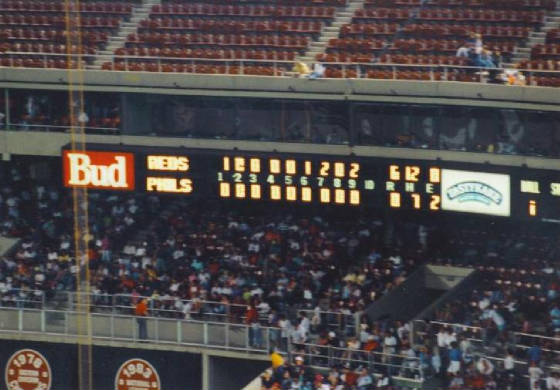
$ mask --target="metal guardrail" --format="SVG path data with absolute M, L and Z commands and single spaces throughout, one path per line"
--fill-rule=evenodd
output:
M 91 313 L 91 330 L 93 339 L 104 340 L 129 341 L 137 342 L 141 341 L 188 346 L 204 346 L 213 348 L 260 353 L 267 353 L 271 347 L 275 346 L 274 342 L 277 329 L 265 327 L 258 327 L 261 338 L 255 337 L 251 327 L 247 325 L 205 321 L 172 319 L 155 317 L 140 317 L 146 321 L 146 337 L 141 339 L 137 322 L 139 317 L 127 315 Z M 38 333 L 50 335 L 73 336 L 78 336 L 78 317 L 84 313 L 70 311 L 6 308 L 0 308 L 0 332 L 20 334 L 31 333 Z
M 553 337 L 535 334 L 520 332 L 510 332 L 510 335 L 514 338 L 511 340 L 516 349 L 525 350 L 529 349 L 531 345 L 526 345 L 527 341 L 534 341 L 529 344 L 535 343 L 539 344 L 544 341 L 551 341 L 560 344 L 560 337 Z M 482 345 L 486 344 L 483 338 L 484 329 L 480 327 L 461 324 L 438 321 L 429 321 L 428 323 L 440 326 L 447 326 L 451 328 L 467 330 L 473 333 L 474 337 L 470 337 L 469 340 L 478 344 Z M 425 330 L 426 321 L 422 320 L 415 320 L 413 323 L 413 339 L 415 343 L 420 338 L 417 336 L 423 336 L 427 335 L 426 328 Z M 553 350 L 545 348 L 542 348 L 543 351 L 560 355 L 560 350 Z
M 44 124 L 26 124 L 11 121 L 5 124 L 5 127 L 10 129 L 27 131 L 31 131 L 35 130 L 40 131 L 52 131 L 61 132 L 70 131 L 71 126 Z M 101 133 L 111 135 L 120 134 L 120 128 L 107 127 L 103 127 L 89 126 L 86 124 L 83 128 L 87 130 L 92 130 Z M 0 129 L 2 129 L 2 124 L 0 124 Z
M 93 340 L 109 340 L 129 342 L 145 342 L 183 346 L 189 346 L 254 353 L 267 354 L 272 347 L 287 354 L 290 361 L 299 346 L 290 343 L 283 345 L 280 339 L 280 328 L 218 322 L 152 317 L 140 317 L 127 315 L 91 313 L 91 335 Z M 9 334 L 38 334 L 71 337 L 84 336 L 78 333 L 78 322 L 83 313 L 71 311 L 7 308 L 0 308 L 0 333 Z M 305 350 L 303 354 L 308 360 L 307 364 L 322 367 L 330 367 L 347 363 L 367 367 L 375 371 L 384 368 L 396 375 L 406 373 L 411 377 L 421 375 L 421 371 L 414 368 L 419 359 L 406 357 L 402 355 L 360 351 L 309 344 L 303 344 Z M 146 334 L 144 338 L 140 338 L 138 319 L 145 320 Z
M 221 59 L 199 58 L 164 57 L 115 55 L 107 56 L 84 54 L 49 53 L 19 52 L 6 51 L 0 55 L 8 58 L 11 62 L 10 67 L 14 67 L 14 59 L 25 56 L 42 59 L 44 68 L 48 68 L 48 58 L 66 58 L 70 57 L 81 61 L 81 67 L 87 68 L 86 62 L 98 59 L 102 59 L 113 64 L 113 71 L 115 62 L 122 62 L 124 66 L 124 71 L 128 71 L 130 63 L 137 61 L 152 62 L 157 65 L 156 72 L 163 72 L 163 65 L 170 62 L 193 66 L 203 64 L 214 65 L 218 64 L 224 66 L 225 74 L 244 74 L 244 69 L 248 66 L 258 66 L 267 65 L 272 66 L 274 75 L 278 76 L 293 77 L 296 73 L 291 70 L 298 61 L 254 59 Z M 430 78 L 426 80 L 419 80 L 415 79 L 412 81 L 431 81 L 448 80 L 450 75 L 457 72 L 477 72 L 480 83 L 485 81 L 485 71 L 494 71 L 503 72 L 509 68 L 485 68 L 472 66 L 429 64 L 414 64 L 345 62 L 320 62 L 327 67 L 336 67 L 341 69 L 343 78 L 367 78 L 367 69 L 390 69 L 392 73 L 392 80 L 398 79 L 399 71 L 414 69 L 422 69 L 430 72 Z M 535 74 L 560 75 L 560 71 L 554 70 L 524 69 L 516 69 L 522 72 L 527 76 L 531 76 Z M 442 76 L 439 80 L 435 77 L 436 73 Z M 234 69 L 238 73 L 230 73 Z
M 377 372 L 384 370 L 392 375 L 396 375 L 418 379 L 424 379 L 424 370 L 418 357 L 411 357 L 404 355 L 352 349 L 334 347 L 327 345 L 307 344 L 303 344 L 303 356 L 310 365 L 331 367 L 349 364 L 354 367 L 359 366 L 366 367 L 371 372 Z
M 10 290 L 2 291 L 0 293 L 0 307 L 32 308 L 44 308 L 46 301 L 46 295 L 44 291 L 40 290 L 8 289 Z
M 77 300 L 77 292 L 58 292 L 57 294 L 66 294 L 67 307 L 72 311 L 76 308 L 77 302 L 90 302 L 92 311 L 101 313 L 106 312 L 129 315 L 134 313 L 134 306 L 140 299 L 148 299 L 148 307 L 151 315 L 166 318 L 182 318 L 198 320 L 221 322 L 240 323 L 245 321 L 245 315 L 248 305 L 204 300 L 179 300 L 181 305 L 175 306 L 178 298 L 162 296 L 154 297 L 126 294 L 90 294 L 90 298 Z M 300 313 L 306 313 L 308 319 L 312 322 L 313 317 L 317 315 L 320 322 L 320 326 L 329 330 L 336 330 L 340 335 L 349 336 L 357 335 L 362 313 L 358 312 L 350 314 L 334 311 L 319 311 L 295 307 L 291 307 L 290 312 L 284 314 L 292 314 L 288 317 L 296 317 Z M 260 323 L 267 323 L 268 313 L 260 313 Z M 190 304 L 191 311 L 186 316 L 182 308 Z

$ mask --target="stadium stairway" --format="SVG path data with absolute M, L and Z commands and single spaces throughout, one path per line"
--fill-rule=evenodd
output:
M 538 44 L 544 44 L 546 39 L 547 32 L 560 27 L 560 0 L 556 0 L 556 9 L 545 16 L 543 27 L 538 31 L 531 31 L 527 40 L 522 46 L 517 46 L 515 49 L 511 59 L 511 63 L 504 63 L 502 67 L 511 67 L 515 64 L 525 60 L 529 60 L 531 55 L 531 51 L 534 46 Z
M 346 24 L 350 23 L 356 10 L 364 6 L 365 0 L 349 0 L 347 6 L 336 11 L 335 16 L 332 22 L 329 26 L 324 27 L 318 40 L 311 43 L 307 51 L 303 55 L 296 57 L 296 61 L 300 61 L 309 64 L 316 62 L 316 55 L 325 52 L 330 39 L 337 38 L 339 35 L 341 27 Z
M 161 5 L 161 0 L 143 0 L 139 6 L 135 6 L 131 15 L 130 20 L 121 23 L 116 34 L 110 37 L 104 50 L 99 51 L 98 55 L 93 64 L 86 67 L 89 69 L 101 69 L 101 65 L 105 62 L 112 61 L 112 57 L 115 50 L 120 47 L 124 47 L 128 35 L 136 32 L 140 21 L 147 18 L 151 11 L 153 5 Z

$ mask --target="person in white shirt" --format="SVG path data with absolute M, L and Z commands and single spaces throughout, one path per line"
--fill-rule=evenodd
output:
M 546 380 L 546 389 L 549 390 L 560 390 L 560 373 L 558 372 L 551 372 L 549 376 Z
M 383 343 L 383 354 L 395 354 L 396 350 L 397 340 L 395 336 L 391 332 L 387 331 L 384 338 Z M 392 356 L 383 355 L 382 360 L 385 363 L 393 364 L 394 357 Z M 391 375 L 393 366 L 388 366 L 388 374 Z
M 504 368 L 504 369 L 508 374 L 512 374 L 514 373 L 515 363 L 513 355 L 511 350 L 508 350 L 505 357 L 503 362 Z
M 310 321 L 307 317 L 306 313 L 305 312 L 301 312 L 300 315 L 301 319 L 300 326 L 302 326 L 304 329 L 306 333 L 308 333 L 310 328 Z
M 529 375 L 530 389 L 531 390 L 540 390 L 541 388 L 541 379 L 544 373 L 542 369 L 541 368 L 537 366 L 535 362 L 532 362 L 531 365 L 528 370 Z
M 282 314 L 279 317 L 278 326 L 280 327 L 281 331 L 281 342 L 283 349 L 287 348 L 287 343 L 289 336 L 291 332 L 292 325 L 290 321 Z
M 360 373 L 360 375 L 357 380 L 357 386 L 358 390 L 363 390 L 368 389 L 373 382 L 372 378 L 368 373 L 366 368 L 363 368 Z
M 482 357 L 477 361 L 476 365 L 477 369 L 482 375 L 489 376 L 494 372 L 494 366 L 490 361 L 490 360 L 484 357 Z

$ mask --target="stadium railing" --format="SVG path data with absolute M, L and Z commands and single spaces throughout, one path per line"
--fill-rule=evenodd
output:
M 429 72 L 429 77 L 425 79 L 412 78 L 407 80 L 416 81 L 453 81 L 451 75 L 459 73 L 469 72 L 476 75 L 476 79 L 464 81 L 473 81 L 486 82 L 489 71 L 503 72 L 511 68 L 483 68 L 471 66 L 432 64 L 414 64 L 341 62 L 321 62 L 325 67 L 337 67 L 342 73 L 340 78 L 368 78 L 368 70 L 377 69 L 390 70 L 392 78 L 387 78 L 394 80 L 400 79 L 405 80 L 408 78 L 399 77 L 401 71 L 418 70 Z M 156 63 L 157 67 L 153 71 L 164 72 L 163 65 L 170 62 L 193 66 L 203 64 L 219 64 L 225 66 L 225 73 L 217 74 L 236 74 L 243 75 L 245 67 L 267 65 L 272 67 L 273 75 L 289 77 L 293 77 L 299 75 L 292 70 L 298 61 L 276 60 L 238 59 L 220 59 L 198 58 L 131 56 L 120 56 L 114 55 L 110 57 L 113 71 L 115 63 L 121 61 L 124 65 L 124 71 L 128 71 L 131 63 L 138 61 Z M 24 52 L 17 52 L 7 51 L 1 54 L 11 64 L 7 67 L 13 67 L 15 59 L 25 56 L 41 59 L 42 68 L 48 68 L 48 59 L 53 58 L 67 57 L 68 54 Z M 515 68 L 531 80 L 536 75 L 559 76 L 560 71 L 555 70 Z M 74 54 L 70 57 L 82 59 L 83 68 L 87 68 L 86 62 L 95 60 L 99 56 L 86 54 Z M 230 73 L 233 69 L 237 73 Z
M 283 344 L 280 339 L 280 330 L 276 328 L 219 322 L 153 317 L 145 317 L 147 332 L 146 337 L 141 339 L 137 322 L 137 316 L 108 313 L 91 313 L 91 335 L 93 340 L 106 340 L 130 342 L 146 342 L 237 351 L 251 353 L 267 354 L 271 348 L 276 348 L 287 355 L 291 362 L 294 354 L 304 355 L 310 365 L 321 367 L 339 366 L 349 363 L 353 366 L 367 367 L 374 371 L 383 369 L 394 375 L 404 376 L 420 380 L 422 373 L 419 364 L 419 359 L 397 354 L 362 351 L 309 344 Z M 35 334 L 70 337 L 78 336 L 78 322 L 83 313 L 72 311 L 49 310 L 0 307 L 0 334 Z
M 57 132 L 70 132 L 71 126 L 58 125 L 46 124 L 36 124 L 8 123 L 6 127 L 13 130 L 32 131 Z M 109 135 L 117 135 L 120 133 L 120 129 L 115 127 L 107 127 L 91 126 L 87 125 L 83 128 L 90 132 Z M 0 125 L 0 130 L 2 127 Z
M 8 289 L 0 292 L 0 306 L 3 307 L 30 308 L 44 308 L 46 301 L 46 295 L 44 291 L 40 290 L 16 289 Z
M 483 356 L 491 361 L 498 370 L 502 372 L 505 358 L 494 356 L 491 351 L 485 351 L 483 347 L 487 346 L 488 342 L 483 337 L 484 331 L 481 327 L 447 322 L 415 320 L 413 321 L 412 340 L 416 345 L 424 337 L 429 334 L 426 332 L 428 323 L 440 326 L 447 326 L 453 329 L 457 329 L 471 332 L 473 337 L 466 337 L 473 345 L 477 351 L 473 354 L 476 356 Z M 523 343 L 528 343 L 533 344 L 531 340 L 538 344 L 542 341 L 552 341 L 560 345 L 560 338 L 531 334 L 520 332 L 510 332 L 511 339 L 506 347 L 514 349 L 515 362 L 515 371 L 524 378 L 529 379 L 528 372 L 529 364 L 527 360 L 519 360 L 524 358 L 526 350 L 531 347 Z M 550 365 L 545 364 L 541 367 L 555 371 L 559 368 L 555 362 L 556 358 L 560 356 L 560 349 L 553 349 L 541 348 L 544 352 L 556 355 L 550 363 Z M 490 343 L 491 349 L 495 349 L 496 343 Z M 544 386 L 545 379 L 541 381 Z
M 459 329 L 463 331 L 467 331 L 471 333 L 471 337 L 467 339 L 476 346 L 484 347 L 492 343 L 484 336 L 485 332 L 483 328 L 476 326 L 471 326 L 463 324 L 434 321 L 415 320 L 413 323 L 412 338 L 415 343 L 428 335 L 427 330 L 427 325 L 431 324 L 439 326 L 446 326 L 452 329 Z M 533 345 L 539 345 L 545 342 L 553 342 L 560 346 L 560 337 L 554 337 L 513 331 L 515 332 L 509 332 L 510 341 L 510 346 L 514 347 L 522 354 Z M 541 349 L 545 352 L 560 355 L 560 349 L 550 349 L 543 346 Z
M 413 377 L 416 379 L 424 378 L 424 373 L 425 369 L 421 366 L 419 358 L 400 354 L 387 353 L 372 351 L 368 351 L 334 347 L 329 345 L 303 344 L 303 354 L 307 362 L 312 365 L 329 367 L 338 366 L 343 366 L 348 363 L 354 366 L 359 366 L 366 367 L 372 372 L 376 372 L 382 370 L 404 377 Z
M 177 299 L 173 297 L 162 296 L 154 297 L 126 294 L 112 294 L 94 293 L 90 294 L 89 300 L 82 299 L 78 300 L 76 292 L 57 292 L 61 295 L 66 294 L 67 307 L 71 310 L 75 309 L 78 302 L 90 302 L 92 311 L 99 312 L 109 312 L 117 314 L 133 314 L 134 306 L 140 299 L 147 299 L 150 312 L 153 316 L 168 318 L 188 318 L 221 322 L 239 323 L 244 322 L 247 305 L 205 300 L 180 300 L 180 305 L 175 306 Z M 337 311 L 319 310 L 291 307 L 287 314 L 289 318 L 296 318 L 299 313 L 305 313 L 310 320 L 317 315 L 321 327 L 337 331 L 340 335 L 349 336 L 357 335 L 362 312 L 346 313 Z M 262 313 L 260 317 L 261 323 L 266 323 L 268 313 Z M 184 313 L 183 308 L 190 304 L 190 313 Z

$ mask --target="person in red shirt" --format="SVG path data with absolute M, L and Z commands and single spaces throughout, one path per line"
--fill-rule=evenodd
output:
M 141 341 L 147 339 L 147 322 L 146 318 L 148 315 L 148 303 L 147 299 L 142 299 L 135 305 L 135 315 L 137 316 L 138 330 L 138 336 Z
M 254 303 L 248 306 L 246 314 L 246 324 L 249 325 L 249 341 L 251 346 L 256 347 L 261 347 L 262 341 L 262 332 L 260 326 L 258 315 L 258 311 L 256 309 Z

